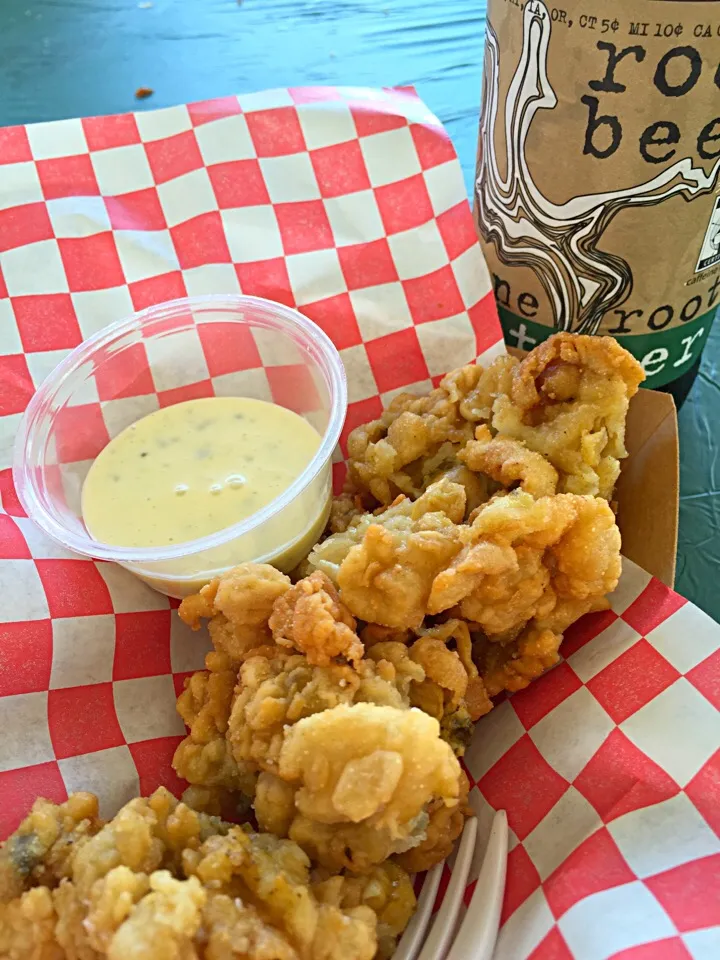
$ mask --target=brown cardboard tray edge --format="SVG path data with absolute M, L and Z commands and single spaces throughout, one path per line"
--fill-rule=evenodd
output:
M 628 458 L 624 460 L 615 495 L 618 505 L 618 523 L 623 540 L 622 551 L 624 555 L 669 587 L 674 585 L 678 529 L 679 487 L 679 450 L 677 416 L 672 396 L 642 388 L 631 401 L 627 419 L 626 438 Z

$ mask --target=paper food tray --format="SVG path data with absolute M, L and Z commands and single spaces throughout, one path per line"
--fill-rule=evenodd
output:
M 141 307 L 187 294 L 242 291 L 295 305 L 333 337 L 347 368 L 350 400 L 346 430 L 375 416 L 398 389 L 428 387 L 454 366 L 502 351 L 501 334 L 456 155 L 444 130 L 412 91 L 322 88 L 269 91 L 139 114 L 48 123 L 0 130 L 0 603 L 0 833 L 7 836 L 39 794 L 60 802 L 70 790 L 89 789 L 99 794 L 105 816 L 131 797 L 164 784 L 177 793 L 184 787 L 171 769 L 171 757 L 184 732 L 174 701 L 188 673 L 201 667 L 208 640 L 183 626 L 169 602 L 116 566 L 77 559 L 43 537 L 21 511 L 11 483 L 10 452 L 22 410 L 47 372 L 87 335 Z M 609 611 L 586 617 L 568 631 L 562 664 L 482 718 L 465 759 L 482 834 L 496 808 L 506 808 L 512 833 L 506 896 L 496 956 L 505 960 L 715 957 L 720 956 L 720 652 L 720 629 L 709 618 L 629 561 Z M 90 401 L 109 418 L 132 398 Z M 209 360 L 206 382 L 228 375 Z M 152 393 L 143 395 L 144 410 L 157 402 Z

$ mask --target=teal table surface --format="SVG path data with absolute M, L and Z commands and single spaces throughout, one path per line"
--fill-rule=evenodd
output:
M 471 192 L 479 107 L 485 5 L 481 0 L 234 0 L 0 0 L 0 125 L 145 109 L 277 86 L 333 84 L 380 86 L 413 84 L 451 133 Z M 701 372 L 680 414 L 681 490 L 677 590 L 720 621 L 720 323 L 716 323 L 704 356 Z M 133 95 L 138 87 L 152 87 L 154 95 L 139 104 Z

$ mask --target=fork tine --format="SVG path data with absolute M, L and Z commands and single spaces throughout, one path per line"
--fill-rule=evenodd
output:
M 418 901 L 416 910 L 401 939 L 393 956 L 393 960 L 415 960 L 431 916 L 444 865 L 444 861 L 437 864 L 427 873 Z
M 497 811 L 493 819 L 490 835 L 475 889 L 465 916 L 446 960 L 490 960 L 496 943 L 505 886 L 508 839 L 507 817 L 505 811 Z
M 420 954 L 417 960 L 442 960 L 454 931 L 455 924 L 465 888 L 468 875 L 473 857 L 477 832 L 477 820 L 473 817 L 467 821 L 460 841 L 454 866 L 442 904 Z

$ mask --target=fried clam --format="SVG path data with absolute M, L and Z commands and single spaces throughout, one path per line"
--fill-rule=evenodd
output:
M 362 905 L 368 905 L 376 915 L 378 944 L 376 960 L 389 960 L 395 951 L 397 940 L 406 927 L 416 907 L 416 899 L 410 878 L 405 870 L 392 861 L 387 861 L 372 868 L 363 875 L 344 874 L 321 879 L 322 870 L 315 870 L 315 881 L 312 886 L 313 893 L 322 903 L 329 903 L 341 908 L 350 908 Z
M 9 950 L 3 956 L 34 957 L 30 946 L 42 937 L 47 939 L 52 925 L 52 940 L 40 957 L 75 957 L 84 960 L 107 954 L 113 959 L 144 954 L 119 952 L 111 943 L 114 934 L 150 886 L 147 874 L 162 868 L 178 869 L 182 852 L 187 846 L 200 845 L 207 836 L 223 827 L 219 821 L 190 810 L 162 788 L 149 798 L 133 800 L 122 809 L 110 823 L 104 825 L 94 819 L 92 835 L 84 830 L 76 842 L 66 842 L 62 860 L 62 870 L 58 871 L 57 849 L 50 844 L 32 875 L 33 888 L 0 908 L 0 945 L 12 944 L 15 954 Z M 39 806 L 45 820 L 64 821 L 70 808 L 75 811 L 97 809 L 97 799 L 91 794 L 74 794 L 65 804 L 58 806 L 39 800 L 30 815 L 3 846 L 2 853 L 14 849 L 17 839 L 25 836 L 36 821 Z
M 467 622 L 457 619 L 449 619 L 444 622 L 420 627 L 417 631 L 395 631 L 375 625 L 366 625 L 362 632 L 367 641 L 366 657 L 377 660 L 386 659 L 392 662 L 399 656 L 407 657 L 422 669 L 423 677 L 412 681 L 409 690 L 410 703 L 437 719 L 440 724 L 442 738 L 448 742 L 457 756 L 462 756 L 471 738 L 474 722 L 491 709 L 492 705 L 472 657 L 472 642 Z
M 57 919 L 52 892 L 48 887 L 39 886 L 18 894 L 15 898 L 0 904 L 0 956 L 14 960 L 66 960 L 67 955 L 56 939 L 55 934 Z
M 559 477 L 558 492 L 595 495 L 610 499 L 619 473 L 621 459 L 628 455 L 625 446 L 625 424 L 629 402 L 645 377 L 641 366 L 614 338 L 579 335 L 561 332 L 552 336 L 530 353 L 513 371 L 509 389 L 497 397 L 493 406 L 492 429 L 504 437 L 522 441 L 526 447 L 544 456 L 557 470 Z
M 558 481 L 558 474 L 554 467 L 539 453 L 529 449 L 521 441 L 499 436 L 493 437 L 487 425 L 482 425 L 475 430 L 475 439 L 469 441 L 458 454 L 458 459 L 471 471 L 483 474 L 495 481 L 503 488 L 512 488 L 519 487 L 535 497 L 550 496 L 556 493 Z
M 562 634 L 532 626 L 523 629 L 517 637 L 505 643 L 490 640 L 480 631 L 473 635 L 473 656 L 488 695 L 493 698 L 503 691 L 513 692 L 522 689 L 559 661 L 559 649 L 563 638 Z
M 268 623 L 275 643 L 283 647 L 293 649 L 306 655 L 310 665 L 326 666 L 339 656 L 355 663 L 362 659 L 364 648 L 355 631 L 355 620 L 345 605 L 341 603 L 336 589 L 329 577 L 321 571 L 317 570 L 302 579 L 275 600 Z
M 64 803 L 57 805 L 41 798 L 36 800 L 29 814 L 0 848 L 0 903 L 7 903 L 31 887 L 39 885 L 53 886 L 68 874 L 69 859 L 77 849 L 101 829 L 103 822 L 99 819 L 97 798 L 91 793 L 77 793 L 70 796 Z M 41 903 L 30 898 L 29 903 L 35 903 L 41 909 Z
M 420 629 L 420 636 L 409 648 L 409 657 L 423 668 L 425 680 L 412 683 L 410 694 L 411 703 L 433 716 L 440 722 L 442 736 L 450 745 L 457 756 L 463 756 L 472 736 L 474 723 L 493 706 L 477 667 L 472 658 L 472 639 L 466 621 L 454 618 L 441 623 Z
M 150 873 L 159 869 L 169 869 L 174 875 L 178 870 L 184 850 L 199 848 L 207 837 L 227 830 L 228 826 L 219 819 L 193 810 L 179 801 L 166 788 L 160 788 L 147 798 L 136 798 L 130 801 L 93 837 L 75 851 L 72 856 L 71 877 L 80 894 L 85 895 L 97 880 L 117 866 L 125 866 L 134 873 Z
M 394 644 L 391 652 L 387 649 L 385 657 L 363 659 L 354 665 L 347 663 L 332 663 L 327 666 L 314 666 L 302 655 L 278 647 L 266 656 L 251 657 L 241 667 L 237 691 L 229 722 L 227 737 L 234 757 L 239 764 L 252 764 L 265 771 L 275 774 L 285 735 L 292 726 L 302 719 L 340 705 L 349 705 L 360 701 L 401 708 L 409 707 L 409 689 L 412 681 L 424 679 L 423 669 L 411 660 L 403 644 Z
M 308 557 L 308 568 L 322 570 L 340 587 L 340 598 L 353 615 L 366 622 L 399 629 L 419 627 L 423 619 L 428 595 L 435 575 L 443 569 L 460 548 L 457 524 L 461 522 L 465 513 L 466 495 L 462 485 L 443 479 L 434 484 L 415 502 L 404 497 L 378 515 L 367 514 L 352 523 L 344 532 L 333 535 L 315 547 Z
M 268 621 L 276 600 L 290 588 L 290 579 L 268 564 L 244 563 L 233 568 L 203 587 L 199 593 L 185 598 L 180 605 L 178 612 L 182 620 L 194 630 L 199 630 L 203 619 L 207 619 L 210 637 L 216 650 L 225 654 L 234 664 L 239 664 L 250 650 L 272 642 Z
M 365 872 L 394 854 L 419 846 L 426 840 L 431 807 L 456 808 L 462 793 L 462 772 L 450 747 L 441 739 L 438 721 L 419 710 L 380 706 L 369 703 L 358 703 L 351 706 L 342 705 L 301 720 L 286 733 L 278 762 L 277 777 L 294 788 L 294 815 L 287 832 L 315 862 L 331 870 L 347 868 L 354 872 Z
M 348 491 L 369 494 L 381 504 L 390 505 L 400 492 L 412 498 L 419 497 L 427 487 L 456 465 L 455 454 L 472 437 L 475 424 L 489 421 L 495 397 L 509 389 L 511 373 L 517 361 L 509 357 L 499 357 L 486 368 L 475 364 L 462 367 L 445 376 L 439 386 L 428 394 L 419 396 L 407 393 L 396 396 L 378 419 L 355 428 L 348 437 Z M 472 483 L 472 477 L 458 472 L 456 479 L 462 477 Z M 478 491 L 469 488 L 468 493 L 471 501 Z
M 421 530 L 425 527 L 439 529 L 463 522 L 466 506 L 466 495 L 463 487 L 445 478 L 432 485 L 416 502 L 401 494 L 389 507 L 356 515 L 345 529 L 334 534 L 317 544 L 307 557 L 306 566 L 309 571 L 319 570 L 325 573 L 333 583 L 337 584 L 340 568 L 352 547 L 361 544 L 369 528 L 377 525 L 393 533 L 407 535 Z
M 205 943 L 205 956 L 236 956 L 239 960 L 247 954 L 260 960 L 266 956 L 282 960 L 330 960 L 340 957 L 356 960 L 373 960 L 377 946 L 377 915 L 366 902 L 347 905 L 316 897 L 311 886 L 310 861 L 296 843 L 267 834 L 255 833 L 233 826 L 225 836 L 211 837 L 198 852 L 188 851 L 182 864 L 188 877 L 196 877 L 212 895 L 208 900 L 209 905 L 217 897 L 224 898 L 205 915 L 212 918 L 208 928 L 199 932 L 197 939 Z M 239 923 L 250 926 L 250 930 L 237 942 Z M 243 940 L 253 940 L 254 951 L 243 947 Z M 265 941 L 270 933 L 273 938 L 269 954 Z M 232 949 L 234 953 L 224 954 L 220 949 Z
M 428 819 L 423 842 L 395 856 L 393 860 L 409 873 L 414 874 L 423 872 L 447 858 L 453 850 L 454 843 L 462 831 L 466 819 L 474 815 L 468 802 L 469 784 L 466 774 L 460 771 L 458 803 L 452 807 L 437 797 L 428 805 L 427 812 Z
M 233 757 L 230 745 L 226 738 L 237 675 L 237 668 L 227 654 L 212 650 L 206 657 L 206 670 L 196 672 L 185 681 L 185 687 L 177 701 L 177 710 L 190 732 L 175 750 L 173 765 L 178 774 L 191 784 L 211 790 L 213 794 L 200 800 L 203 807 L 218 813 L 224 804 L 222 794 L 217 791 L 236 792 L 252 797 L 255 789 L 256 768 L 247 763 L 239 762 Z
M 428 603 L 429 613 L 435 614 L 456 606 L 463 618 L 478 624 L 486 635 L 502 637 L 515 630 L 515 636 L 532 620 L 550 626 L 559 633 L 616 587 L 620 572 L 620 536 L 612 510 L 604 499 L 566 494 L 536 499 L 519 490 L 495 500 L 482 508 L 471 525 L 462 528 L 463 549 L 434 581 Z
M 150 798 L 133 800 L 93 837 L 68 854 L 64 878 L 53 887 L 34 885 L 0 907 L 0 955 L 17 960 L 100 960 L 182 960 L 336 960 L 374 960 L 381 942 L 388 956 L 415 906 L 409 877 L 398 865 L 383 865 L 366 878 L 311 878 L 309 859 L 295 843 L 227 824 L 195 812 L 160 789 Z M 32 884 L 52 877 L 53 862 L 44 862 L 44 871 L 31 879 Z M 69 799 L 68 805 L 86 804 L 86 795 Z M 56 822 L 68 816 L 55 807 Z M 52 857 L 52 844 L 45 853 Z

